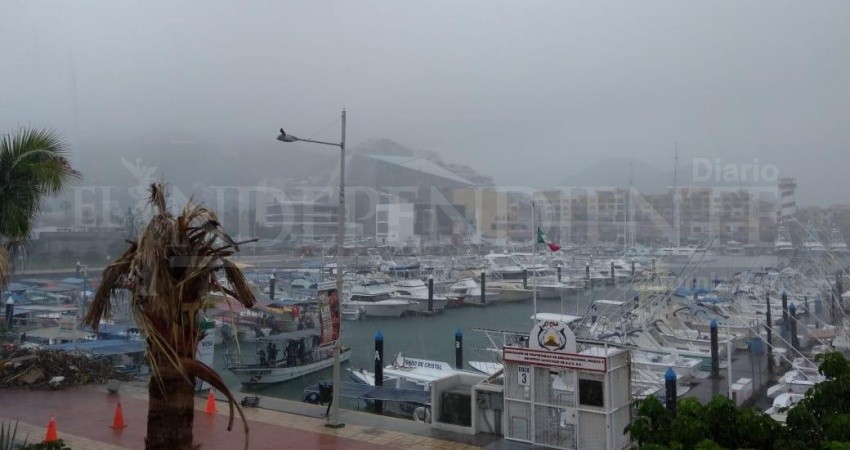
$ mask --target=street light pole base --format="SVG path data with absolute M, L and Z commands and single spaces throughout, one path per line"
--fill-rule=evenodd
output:
M 325 424 L 325 427 L 336 429 L 338 429 L 343 427 L 346 425 L 343 423 L 333 423 L 329 422 Z

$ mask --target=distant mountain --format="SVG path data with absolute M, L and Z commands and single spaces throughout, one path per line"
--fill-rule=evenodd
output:
M 424 158 L 479 186 L 489 186 L 493 185 L 493 178 L 477 173 L 471 166 L 444 162 L 439 153 L 431 150 L 417 149 L 410 149 L 390 139 L 383 138 L 370 140 L 356 147 L 354 151 L 367 154 L 371 154 L 397 156 L 408 156 L 420 158 Z

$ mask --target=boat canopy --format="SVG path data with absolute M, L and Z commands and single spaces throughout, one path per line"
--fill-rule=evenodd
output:
M 274 334 L 268 336 L 258 337 L 255 341 L 274 341 L 297 340 L 301 340 L 320 335 L 319 330 L 312 328 L 306 329 L 282 333 Z
M 532 320 L 545 321 L 555 321 L 560 322 L 565 324 L 569 324 L 583 320 L 582 317 L 573 315 L 552 313 L 538 313 L 532 317 L 531 315 Z

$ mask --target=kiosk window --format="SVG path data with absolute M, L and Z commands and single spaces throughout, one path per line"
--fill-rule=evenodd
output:
M 597 380 L 579 379 L 579 403 L 583 405 L 600 407 L 604 407 L 603 390 L 603 383 Z

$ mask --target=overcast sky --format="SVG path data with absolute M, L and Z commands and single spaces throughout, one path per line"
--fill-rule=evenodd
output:
M 387 137 L 409 147 L 436 150 L 448 161 L 466 163 L 506 185 L 542 187 L 561 183 L 568 175 L 611 157 L 628 156 L 670 171 L 676 140 L 683 164 L 693 158 L 721 158 L 724 163 L 776 164 L 784 176 L 798 177 L 800 203 L 846 203 L 850 144 L 850 5 L 844 1 L 546 1 L 305 1 L 3 0 L 0 9 L 0 133 L 21 124 L 51 125 L 64 133 L 78 154 L 105 138 L 135 140 L 167 130 L 184 130 L 235 153 L 244 140 L 273 139 L 279 126 L 306 137 L 336 139 L 338 123 L 328 128 L 344 105 L 349 111 L 349 141 L 355 144 L 371 138 Z M 243 148 L 245 164 L 262 164 L 262 157 Z

